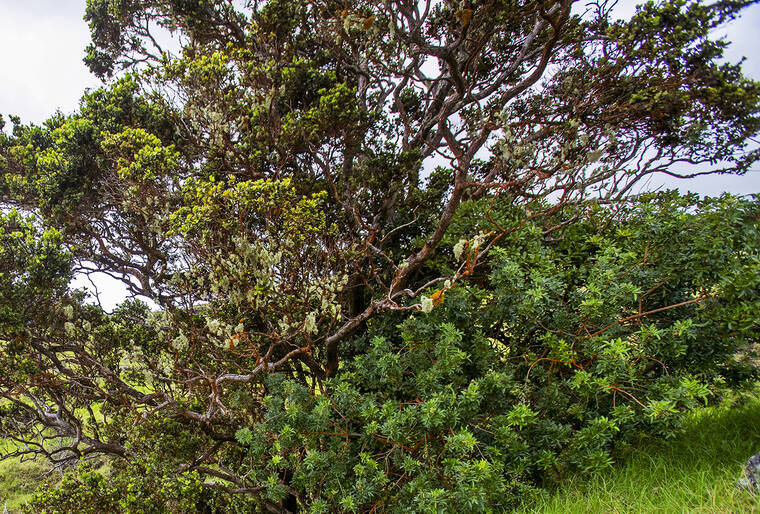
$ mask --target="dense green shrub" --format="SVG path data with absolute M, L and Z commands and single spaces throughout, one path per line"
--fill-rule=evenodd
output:
M 494 247 L 482 271 L 446 292 L 444 300 L 429 313 L 393 314 L 373 320 L 346 350 L 354 354 L 322 388 L 275 374 L 267 377 L 259 422 L 246 424 L 236 431 L 234 448 L 226 451 L 218 464 L 264 487 L 264 498 L 276 504 L 287 498 L 312 512 L 362 511 L 481 512 L 509 510 L 535 488 L 573 473 L 602 469 L 612 464 L 614 447 L 648 433 L 668 438 L 679 428 L 683 412 L 708 401 L 726 387 L 750 383 L 759 376 L 748 349 L 757 342 L 760 316 L 760 203 L 728 196 L 704 200 L 667 193 L 645 197 L 615 210 L 594 207 L 560 237 L 548 241 L 536 225 L 522 224 Z M 64 482 L 60 490 L 40 497 L 35 509 L 76 501 L 97 508 L 111 501 L 123 509 L 138 512 L 197 509 L 233 508 L 202 493 L 197 477 L 152 469 L 181 452 L 182 431 L 151 424 L 146 432 L 137 429 L 132 444 L 145 459 L 114 467 L 107 481 L 88 471 Z M 465 232 L 476 230 L 478 206 L 460 216 L 455 225 Z M 493 211 L 507 220 L 514 208 Z M 150 438 L 151 430 L 164 435 Z

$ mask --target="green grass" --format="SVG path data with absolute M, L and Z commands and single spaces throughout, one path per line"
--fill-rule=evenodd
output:
M 42 459 L 22 462 L 17 458 L 0 461 L 0 513 L 5 505 L 10 512 L 16 511 L 32 497 L 38 487 L 57 483 L 60 478 L 59 472 L 51 471 L 50 465 Z
M 724 405 L 700 409 L 689 416 L 683 433 L 669 441 L 648 442 L 635 449 L 612 469 L 587 476 L 577 476 L 562 484 L 560 488 L 543 496 L 539 502 L 526 508 L 525 512 L 548 513 L 760 513 L 760 498 L 736 487 L 737 480 L 742 477 L 745 463 L 750 456 L 760 451 L 760 398 L 751 397 L 735 401 L 734 405 Z

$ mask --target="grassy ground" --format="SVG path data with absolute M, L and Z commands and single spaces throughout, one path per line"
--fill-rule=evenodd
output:
M 29 500 L 39 486 L 55 484 L 61 476 L 55 471 L 51 473 L 50 466 L 42 460 L 20 462 L 17 458 L 0 461 L 0 513 L 5 505 L 10 512 L 16 511 Z
M 650 442 L 634 450 L 621 463 L 610 470 L 584 477 L 579 476 L 565 483 L 557 490 L 546 494 L 538 504 L 529 506 L 524 512 L 548 513 L 760 513 L 760 498 L 737 488 L 735 484 L 743 474 L 744 465 L 750 456 L 760 451 L 760 398 L 737 400 L 734 405 L 724 405 L 701 409 L 690 416 L 684 432 L 671 441 Z

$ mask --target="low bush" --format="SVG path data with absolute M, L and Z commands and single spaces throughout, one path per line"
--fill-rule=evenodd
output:
M 649 437 L 670 438 L 682 427 L 683 414 L 720 396 L 722 391 L 750 386 L 759 375 L 751 348 L 757 341 L 760 306 L 759 203 L 730 197 L 700 201 L 671 193 L 649 196 L 620 210 L 593 208 L 556 240 L 546 240 L 538 226 L 523 223 L 498 243 L 478 270 L 450 287 L 427 292 L 433 304 L 429 312 L 395 313 L 373 319 L 343 350 L 344 363 L 335 377 L 324 382 L 272 373 L 265 381 L 261 410 L 249 412 L 251 422 L 238 424 L 233 441 L 219 444 L 220 458 L 213 466 L 219 491 L 234 491 L 237 485 L 224 477 L 242 476 L 257 489 L 245 502 L 230 494 L 209 495 L 196 475 L 173 472 L 173 457 L 198 445 L 204 435 L 189 433 L 182 425 L 147 419 L 127 435 L 130 452 L 144 457 L 114 466 L 111 480 L 70 479 L 56 492 L 39 496 L 32 510 L 53 510 L 69 498 L 95 507 L 110 497 L 125 511 L 222 510 L 264 508 L 329 512 L 503 512 L 540 496 L 540 490 L 581 473 L 597 472 L 613 465 L 613 450 Z M 477 222 L 465 212 L 456 222 L 462 234 L 478 230 Z M 246 406 L 255 390 L 240 387 L 230 401 Z M 492 212 L 505 224 L 514 213 L 506 203 Z M 464 262 L 473 255 L 471 239 L 457 258 Z M 435 265 L 446 266 L 451 258 L 441 258 Z

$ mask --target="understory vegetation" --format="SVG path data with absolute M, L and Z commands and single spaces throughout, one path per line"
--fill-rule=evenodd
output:
M 737 480 L 741 477 L 745 460 L 760 448 L 760 400 L 756 394 L 728 397 L 718 405 L 698 408 L 684 419 L 683 430 L 669 440 L 643 440 L 617 452 L 614 464 L 608 469 L 570 477 L 557 488 L 545 492 L 526 501 L 517 512 L 529 513 L 607 512 L 614 513 L 679 512 L 717 513 L 760 512 L 760 497 L 737 487 Z M 38 488 L 54 487 L 60 483 L 60 474 L 52 473 L 49 465 L 40 461 L 20 463 L 15 460 L 7 460 L 0 464 L 0 500 L 11 512 L 18 511 L 30 501 Z M 107 476 L 109 471 L 99 467 L 98 472 Z

